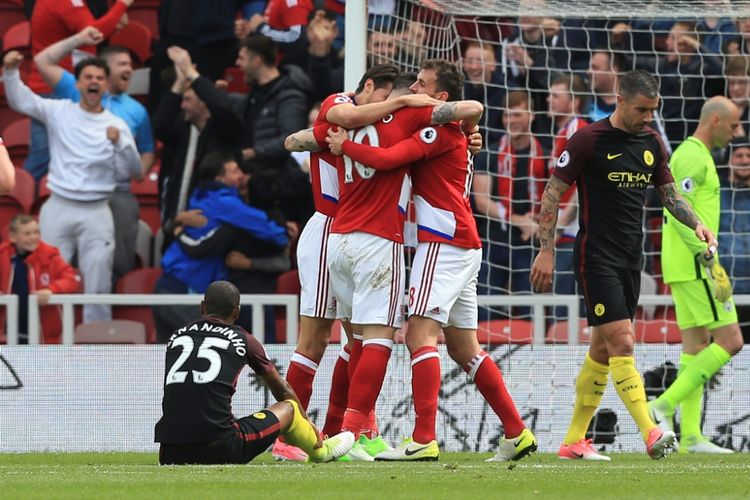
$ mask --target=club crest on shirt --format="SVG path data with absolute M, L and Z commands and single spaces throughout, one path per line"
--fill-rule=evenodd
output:
M 556 163 L 556 167 L 562 168 L 568 165 L 570 160 L 570 155 L 568 151 L 569 150 L 564 150 L 558 159 Z
M 654 164 L 654 157 L 651 151 L 649 150 L 645 150 L 643 154 L 643 159 L 646 165 L 650 167 Z
M 40 282 L 41 282 L 43 286 L 48 286 L 50 283 L 50 274 L 45 272 L 40 274 Z
M 437 138 L 437 132 L 435 128 L 431 127 L 428 127 L 421 130 L 420 134 L 420 138 L 424 143 L 430 144 L 434 142 Z

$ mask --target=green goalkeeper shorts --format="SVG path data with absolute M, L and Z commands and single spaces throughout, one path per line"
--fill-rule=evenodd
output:
M 706 279 L 670 283 L 672 295 L 675 305 L 678 327 L 682 329 L 701 327 L 705 327 L 710 330 L 739 322 L 737 316 L 733 297 L 724 303 L 717 302 Z

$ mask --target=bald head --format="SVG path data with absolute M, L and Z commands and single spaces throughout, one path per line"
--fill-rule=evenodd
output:
M 723 96 L 715 96 L 705 102 L 701 110 L 700 123 L 710 121 L 713 117 L 718 115 L 721 119 L 730 118 L 733 112 L 739 112 L 735 104 L 729 99 Z
M 708 148 L 724 148 L 732 138 L 739 126 L 740 114 L 739 108 L 728 98 L 721 96 L 717 96 L 711 98 L 705 102 L 702 108 L 698 127 L 693 135 L 704 143 Z
M 231 283 L 227 281 L 215 281 L 208 286 L 201 304 L 201 311 L 203 315 L 212 315 L 233 322 L 239 313 L 240 294 L 238 289 Z

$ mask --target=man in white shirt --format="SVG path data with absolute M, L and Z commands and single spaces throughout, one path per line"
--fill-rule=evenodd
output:
M 75 254 L 84 279 L 84 293 L 107 293 L 111 291 L 111 279 L 115 240 L 112 215 L 107 202 L 109 193 L 115 191 L 116 179 L 139 175 L 141 168 L 140 158 L 130 129 L 124 121 L 102 107 L 102 97 L 106 89 L 108 69 L 105 62 L 97 58 L 86 59 L 77 64 L 75 70 L 77 85 L 81 98 L 79 104 L 68 100 L 45 99 L 35 94 L 21 81 L 18 68 L 24 57 L 16 51 L 12 51 L 5 55 L 3 76 L 8 102 L 11 108 L 41 121 L 47 126 L 50 146 L 48 185 L 52 194 L 42 207 L 40 215 L 41 232 L 44 240 L 59 248 L 64 258 L 70 261 Z M 90 305 L 84 307 L 84 322 L 111 319 L 110 306 Z

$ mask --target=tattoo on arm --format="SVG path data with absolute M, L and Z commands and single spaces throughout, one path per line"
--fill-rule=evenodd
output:
M 659 196 L 664 207 L 679 221 L 693 230 L 701 222 L 698 218 L 690 205 L 678 192 L 674 183 L 670 183 L 658 187 Z
M 457 105 L 455 102 L 447 102 L 434 107 L 431 119 L 433 124 L 437 124 L 448 123 L 456 120 L 455 116 Z
M 559 204 L 561 197 L 567 190 L 570 185 L 553 175 L 548 182 L 542 195 L 541 208 L 539 219 L 539 234 L 541 250 L 554 251 L 556 236 L 556 229 Z
M 290 151 L 297 152 L 309 151 L 310 152 L 316 152 L 321 151 L 321 149 L 314 137 L 312 132 L 313 128 L 309 128 L 302 131 L 300 131 L 290 136 Z

